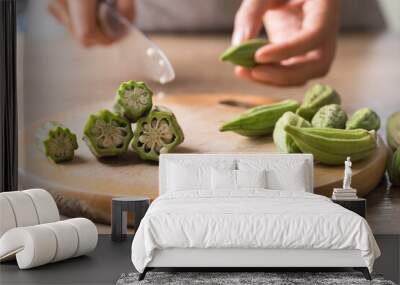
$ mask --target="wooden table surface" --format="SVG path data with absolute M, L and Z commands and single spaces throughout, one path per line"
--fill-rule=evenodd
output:
M 327 83 L 335 87 L 341 95 L 345 110 L 350 113 L 359 108 L 367 106 L 377 111 L 383 122 L 380 133 L 384 136 L 385 122 L 390 113 L 400 109 L 400 69 L 399 64 L 400 36 L 391 34 L 347 34 L 339 36 L 337 56 L 330 73 L 325 78 L 311 81 L 306 86 L 290 88 L 278 88 L 238 79 L 233 74 L 231 65 L 219 62 L 218 56 L 229 44 L 229 37 L 225 35 L 152 35 L 151 38 L 166 52 L 176 71 L 176 80 L 164 86 L 152 85 L 155 90 L 168 94 L 209 93 L 238 93 L 266 95 L 277 99 L 292 98 L 301 100 L 305 90 L 315 82 Z M 120 55 L 117 45 L 107 49 L 99 48 L 86 51 L 65 36 L 55 39 L 32 39 L 28 37 L 18 42 L 25 47 L 23 53 L 19 50 L 19 64 L 25 64 L 19 70 L 19 76 L 24 76 L 23 85 L 19 86 L 19 97 L 20 107 L 24 109 L 20 114 L 20 125 L 23 129 L 24 123 L 35 121 L 46 113 L 46 118 L 53 113 L 79 105 L 90 104 L 94 101 L 109 99 L 114 96 L 115 89 L 121 81 L 133 78 L 140 79 L 135 73 L 127 74 L 121 67 L 121 62 L 127 61 L 128 54 Z M 400 233 L 400 188 L 386 190 L 383 185 L 368 196 L 368 219 L 375 233 Z

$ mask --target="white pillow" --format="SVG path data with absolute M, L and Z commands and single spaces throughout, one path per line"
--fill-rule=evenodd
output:
M 229 169 L 233 170 L 235 167 L 237 161 L 230 161 L 220 160 L 222 161 L 212 162 L 205 161 L 203 162 L 192 163 L 189 161 L 185 161 L 169 162 L 167 165 L 167 191 L 178 191 L 201 190 L 211 190 L 211 168 L 220 169 Z
M 267 172 L 264 168 L 263 170 L 236 170 L 236 177 L 237 187 L 238 189 L 243 188 L 267 188 Z
M 248 189 L 251 188 L 255 188 L 259 189 L 262 188 L 266 188 L 267 184 L 266 175 L 266 170 L 253 170 L 249 171 L 243 170 L 216 169 L 215 169 L 213 168 L 211 172 L 211 177 L 212 187 L 211 185 L 212 190 L 219 190 L 232 191 L 239 190 L 244 188 Z
M 275 190 L 302 191 L 307 191 L 308 186 L 311 182 L 307 174 L 308 172 L 306 168 L 307 164 L 303 161 L 283 160 L 277 160 L 269 161 L 257 159 L 242 159 L 238 161 L 238 170 L 258 170 L 267 169 L 267 188 Z
M 171 163 L 168 170 L 168 188 L 172 191 L 181 191 L 197 189 L 210 189 L 210 179 L 206 178 L 209 177 L 211 168 L 209 167 L 203 167 L 193 166 L 189 167 L 184 165 L 179 164 Z
M 218 169 L 212 168 L 211 173 L 211 189 L 214 190 L 227 190 L 229 191 L 236 190 L 236 170 L 222 169 Z

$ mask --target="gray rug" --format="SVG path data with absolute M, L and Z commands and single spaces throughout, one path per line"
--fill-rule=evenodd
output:
M 132 273 L 122 274 L 116 285 L 129 285 L 138 284 L 143 285 L 150 284 L 165 285 L 163 284 L 180 285 L 192 284 L 235 285 L 257 284 L 276 285 L 320 284 L 329 285 L 359 285 L 357 284 L 396 285 L 391 281 L 384 280 L 382 276 L 378 275 L 372 275 L 373 281 L 366 280 L 361 273 L 355 272 L 317 272 L 319 273 L 306 272 L 218 272 L 148 272 L 144 280 L 138 281 L 138 273 Z

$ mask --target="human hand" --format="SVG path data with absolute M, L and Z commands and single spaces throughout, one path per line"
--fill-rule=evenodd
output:
M 258 49 L 255 55 L 255 59 L 258 64 L 255 68 L 248 69 L 239 66 L 234 69 L 237 76 L 273 85 L 282 86 L 302 85 L 310 79 L 325 76 L 328 72 L 335 55 L 336 45 L 336 38 L 339 25 L 339 15 L 340 5 L 339 0 L 244 0 L 236 15 L 232 40 L 232 44 L 238 44 L 243 41 L 257 36 L 263 24 L 267 32 L 270 43 Z
M 97 0 L 51 0 L 48 5 L 49 12 L 62 24 L 67 28 L 70 32 L 83 46 L 88 47 L 96 45 L 108 45 L 118 40 L 118 37 L 113 37 L 104 33 L 101 28 L 98 19 L 98 10 L 97 12 L 99 1 Z M 115 0 L 115 7 L 119 13 L 130 21 L 132 21 L 134 17 L 134 4 L 133 0 Z

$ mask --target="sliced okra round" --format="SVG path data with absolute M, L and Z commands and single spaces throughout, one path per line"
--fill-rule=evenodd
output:
M 103 110 L 90 115 L 84 128 L 84 140 L 93 154 L 97 157 L 115 156 L 126 152 L 130 141 L 132 137 L 132 132 L 130 122 L 124 118 L 107 110 Z
M 134 132 L 132 143 L 132 147 L 141 159 L 158 161 L 160 154 L 170 152 L 178 145 L 183 142 L 184 138 L 183 132 L 177 121 L 176 116 L 168 109 L 157 105 L 147 116 L 142 118 L 137 121 Z
M 114 111 L 127 119 L 132 123 L 137 121 L 141 117 L 147 114 L 151 110 L 152 106 L 152 97 L 153 93 L 147 86 L 144 82 L 136 82 L 131 80 L 121 84 L 117 92 L 114 107 Z
M 67 128 L 60 123 L 52 121 L 44 123 L 41 127 L 36 130 L 36 143 L 40 151 L 41 151 L 51 160 L 56 163 L 72 160 L 74 157 L 74 152 L 78 147 L 76 135 Z

